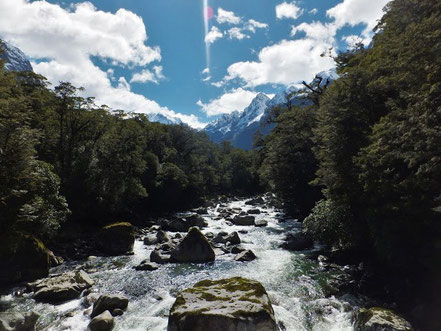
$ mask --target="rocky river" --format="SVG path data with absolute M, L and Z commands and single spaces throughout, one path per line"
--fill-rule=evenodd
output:
M 334 285 L 338 280 L 347 277 L 346 271 L 349 267 L 326 264 L 323 257 L 319 256 L 320 247 L 316 244 L 312 248 L 301 251 L 291 251 L 280 248 L 287 232 L 296 233 L 301 231 L 301 223 L 291 219 L 285 219 L 282 212 L 266 204 L 251 204 L 245 200 L 236 200 L 214 205 L 201 213 L 207 225 L 201 231 L 209 238 L 214 238 L 220 232 L 232 233 L 236 231 L 239 235 L 241 249 L 251 250 L 257 258 L 248 262 L 237 261 L 237 254 L 233 254 L 221 244 L 214 243 L 216 257 L 213 263 L 168 263 L 160 264 L 157 270 L 134 270 L 143 260 L 148 260 L 156 246 L 142 240 L 151 233 L 146 229 L 141 229 L 134 244 L 133 255 L 110 257 L 91 257 L 85 261 L 66 262 L 57 267 L 51 269 L 51 274 L 60 274 L 76 270 L 85 270 L 95 284 L 87 291 L 88 295 L 56 305 L 36 302 L 33 297 L 22 288 L 15 288 L 12 294 L 0 296 L 0 307 L 4 310 L 25 313 L 31 311 L 41 314 L 36 326 L 36 330 L 86 330 L 90 320 L 91 309 L 89 299 L 100 294 L 121 294 L 130 300 L 126 311 L 120 316 L 115 317 L 115 330 L 166 330 L 169 313 L 179 291 L 192 286 L 199 281 L 207 279 L 213 280 L 239 276 L 258 281 L 265 287 L 273 306 L 275 318 L 279 329 L 292 331 L 301 330 L 353 330 L 353 317 L 356 310 L 365 304 L 367 299 L 354 296 L 340 291 L 338 297 L 333 295 Z M 249 225 L 236 225 L 224 214 L 225 209 L 235 213 L 247 214 L 250 210 L 259 226 Z M 186 233 L 169 232 L 170 238 L 183 237 Z

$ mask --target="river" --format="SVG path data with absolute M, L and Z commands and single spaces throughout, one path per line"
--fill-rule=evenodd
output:
M 123 316 L 115 317 L 115 330 L 166 330 L 168 313 L 179 290 L 186 288 L 203 279 L 216 279 L 242 276 L 260 281 L 266 289 L 272 302 L 276 319 L 281 330 L 295 331 L 300 330 L 353 330 L 351 319 L 352 313 L 357 307 L 357 300 L 349 295 L 338 298 L 326 295 L 327 284 L 338 271 L 326 271 L 317 261 L 307 258 L 308 252 L 292 252 L 279 248 L 286 231 L 300 231 L 301 223 L 291 220 L 282 220 L 279 211 L 271 207 L 246 206 L 245 200 L 225 202 L 226 207 L 246 210 L 258 208 L 262 211 L 256 218 L 268 221 L 268 227 L 238 226 L 229 224 L 224 219 L 216 220 L 219 206 L 208 209 L 208 215 L 202 215 L 208 221 L 208 227 L 203 229 L 203 233 L 211 233 L 239 231 L 243 247 L 250 249 L 256 254 L 257 259 L 251 262 L 235 262 L 232 254 L 218 255 L 215 262 L 211 264 L 166 264 L 154 271 L 136 271 L 132 268 L 148 257 L 154 247 L 144 245 L 141 239 L 136 240 L 134 247 L 134 255 L 114 257 L 99 257 L 89 261 L 68 262 L 51 270 L 52 274 L 82 268 L 86 269 L 96 283 L 92 290 L 99 293 L 114 294 L 123 294 L 129 298 L 129 307 Z M 81 299 L 75 300 L 59 305 L 36 303 L 28 293 L 18 297 L 11 294 L 0 297 L 2 307 L 23 312 L 34 310 L 42 315 L 37 324 L 37 330 L 86 330 L 90 319 L 81 303 Z

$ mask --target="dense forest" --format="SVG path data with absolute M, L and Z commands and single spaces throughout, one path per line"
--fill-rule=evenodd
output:
M 395 0 L 388 5 L 370 47 L 360 45 L 335 57 L 339 79 L 330 84 L 309 85 L 296 94 L 309 100 L 309 106 L 288 106 L 274 110 L 275 129 L 260 141 L 255 151 L 240 151 L 227 143 L 213 144 L 207 136 L 184 125 L 165 125 L 149 122 L 146 116 L 96 105 L 93 98 L 82 97 L 82 90 L 64 81 L 52 89 L 44 77 L 31 73 L 8 72 L 0 67 L 0 232 L 11 236 L 32 235 L 50 243 L 64 224 L 80 224 L 87 227 L 95 227 L 121 220 L 140 222 L 146 218 L 200 205 L 207 199 L 223 194 L 246 196 L 266 191 L 272 191 L 288 213 L 303 221 L 305 234 L 326 245 L 335 256 L 343 257 L 346 261 L 367 263 L 381 281 L 389 284 L 390 293 L 416 318 L 427 318 L 427 323 L 441 305 L 441 214 L 441 2 L 430 0 Z M 0 255 L 7 256 L 9 247 L 3 247 Z M 419 312 L 419 303 L 428 303 Z
M 375 265 L 375 270 L 393 283 L 401 300 L 415 310 L 418 302 L 429 300 L 434 304 L 433 311 L 439 310 L 441 262 L 441 84 L 441 2 L 430 0 L 394 0 L 385 9 L 385 15 L 378 24 L 372 44 L 367 49 L 362 45 L 339 55 L 336 60 L 339 79 L 329 86 L 309 86 L 299 93 L 306 93 L 311 105 L 307 107 L 286 107 L 276 119 L 277 126 L 261 145 L 261 164 L 260 173 L 292 214 L 303 219 L 306 233 L 325 244 L 334 251 L 358 261 L 365 260 Z

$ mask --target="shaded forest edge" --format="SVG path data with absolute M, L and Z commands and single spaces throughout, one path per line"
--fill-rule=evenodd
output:
M 298 94 L 310 100 L 310 106 L 294 107 L 289 102 L 273 111 L 274 130 L 264 138 L 256 136 L 256 150 L 248 152 L 233 148 L 229 143 L 213 144 L 204 133 L 182 126 L 170 126 L 149 122 L 145 115 L 112 111 L 105 106 L 97 106 L 92 98 L 81 97 L 79 89 L 65 82 L 51 90 L 43 77 L 30 73 L 0 72 L 0 233 L 8 233 L 0 246 L 0 269 L 21 240 L 37 248 L 60 241 L 60 233 L 96 229 L 116 221 L 127 221 L 141 225 L 160 215 L 197 206 L 218 195 L 251 195 L 267 191 L 274 192 L 280 204 L 293 216 L 304 221 L 305 233 L 324 244 L 335 259 L 348 263 L 364 262 L 368 292 L 395 301 L 421 329 L 439 329 L 441 320 L 437 315 L 441 308 L 441 81 L 441 2 L 431 0 L 394 0 L 385 9 L 385 15 L 379 23 L 372 43 L 367 49 L 361 45 L 336 57 L 339 79 L 331 84 L 308 85 Z

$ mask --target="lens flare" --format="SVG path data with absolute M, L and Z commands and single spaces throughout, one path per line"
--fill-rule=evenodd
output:
M 213 9 L 209 6 L 208 5 L 208 0 L 203 0 L 203 12 L 204 24 L 205 38 L 209 32 L 209 21 L 213 18 L 214 12 L 213 14 Z M 210 45 L 209 43 L 205 41 L 206 62 L 206 64 L 207 68 L 210 68 Z

